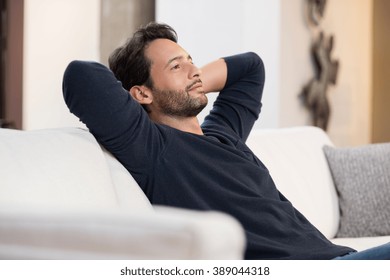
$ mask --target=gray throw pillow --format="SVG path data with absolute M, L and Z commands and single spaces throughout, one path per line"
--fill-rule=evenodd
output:
M 375 236 L 390 235 L 390 143 L 385 143 L 381 144 L 374 144 L 357 147 L 347 148 L 337 148 L 326 145 L 323 149 L 327 159 L 339 197 L 340 213 L 340 226 L 336 237 L 354 237 Z

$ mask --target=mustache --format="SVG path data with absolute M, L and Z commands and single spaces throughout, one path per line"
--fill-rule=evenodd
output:
M 190 90 L 194 85 L 198 83 L 202 83 L 201 79 L 198 79 L 196 80 L 190 84 L 191 85 L 186 86 L 186 91 Z

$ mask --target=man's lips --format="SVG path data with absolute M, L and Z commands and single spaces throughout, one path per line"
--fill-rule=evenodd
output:
M 197 88 L 202 87 L 202 85 L 203 85 L 201 80 L 198 80 L 194 82 L 187 87 L 187 91 L 190 91 Z

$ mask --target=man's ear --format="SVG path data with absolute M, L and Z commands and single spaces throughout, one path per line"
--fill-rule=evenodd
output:
M 138 103 L 143 104 L 151 104 L 153 99 L 150 89 L 144 86 L 133 86 L 129 91 L 130 94 Z

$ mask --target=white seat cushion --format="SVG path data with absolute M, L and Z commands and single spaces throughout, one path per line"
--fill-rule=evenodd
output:
M 335 238 L 330 240 L 335 244 L 346 246 L 353 248 L 358 251 L 369 249 L 373 247 L 379 246 L 384 244 L 390 242 L 390 236 L 376 236 L 372 237 L 368 237 L 348 238 Z

